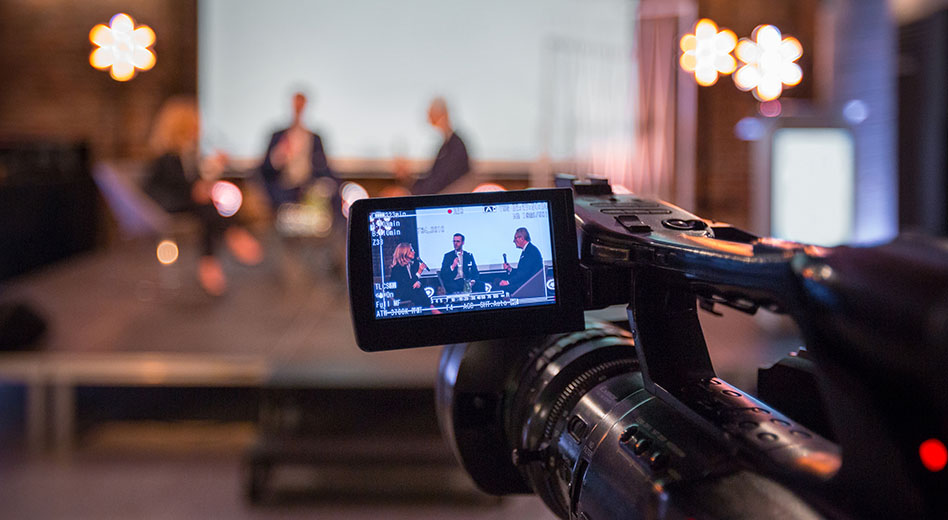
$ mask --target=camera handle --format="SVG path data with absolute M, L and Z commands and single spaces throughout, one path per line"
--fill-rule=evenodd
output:
M 942 517 L 948 507 L 948 495 L 944 494 L 948 470 L 927 471 L 919 461 L 919 444 L 927 438 L 944 438 L 946 410 L 938 397 L 948 393 L 948 379 L 944 376 L 948 352 L 947 265 L 944 246 L 916 237 L 903 237 L 887 245 L 870 248 L 838 248 L 815 255 L 798 253 L 791 262 L 797 288 L 786 287 L 790 313 L 800 326 L 809 349 L 816 361 L 823 396 L 844 459 L 828 445 L 799 444 L 789 451 L 816 452 L 818 457 L 783 465 L 773 454 L 785 450 L 757 451 L 744 439 L 745 453 L 792 481 L 806 476 L 806 466 L 823 468 L 809 474 L 829 485 L 825 489 L 846 507 L 870 516 Z M 695 280 L 683 271 L 638 265 L 632 275 L 629 320 L 646 389 L 690 419 L 697 427 L 717 438 L 740 437 L 739 432 L 729 431 L 725 408 L 734 404 L 713 403 L 724 395 L 743 392 L 730 386 L 725 393 L 714 372 L 697 315 Z
M 628 311 L 629 321 L 646 390 L 664 401 L 689 418 L 706 433 L 723 441 L 721 430 L 685 404 L 685 393 L 690 384 L 700 381 L 707 381 L 716 376 L 713 368 L 697 314 L 695 295 L 680 276 L 664 273 L 657 269 L 640 268 L 635 271 L 632 280 L 632 296 Z
M 705 433 L 731 449 L 733 454 L 745 458 L 774 477 L 804 488 L 829 482 L 836 474 L 841 464 L 838 447 L 767 404 L 716 377 L 697 315 L 697 297 L 688 279 L 681 272 L 641 266 L 632 275 L 632 292 L 628 315 L 644 385 L 647 391 L 675 409 Z
M 834 483 L 847 491 L 848 499 L 861 505 L 874 516 L 947 518 L 948 510 L 948 468 L 924 468 L 920 446 L 929 438 L 948 443 L 948 376 L 948 244 L 920 236 L 904 235 L 889 243 L 869 248 L 839 247 L 819 256 L 797 255 L 791 263 L 800 283 L 800 303 L 792 311 L 821 375 L 819 380 L 829 419 L 843 453 L 843 465 Z

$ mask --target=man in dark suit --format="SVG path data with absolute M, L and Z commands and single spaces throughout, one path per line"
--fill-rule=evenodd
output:
M 523 249 L 516 269 L 506 262 L 502 266 L 508 273 L 506 280 L 501 280 L 498 284 L 510 293 L 514 292 L 534 275 L 541 270 L 543 265 L 542 256 L 538 248 L 530 242 L 530 235 L 526 228 L 521 227 L 516 230 L 513 240 L 517 248 Z
M 332 177 L 321 139 L 319 135 L 305 128 L 302 121 L 302 114 L 307 102 L 306 96 L 301 92 L 296 92 L 293 98 L 293 118 L 291 127 L 275 132 L 272 136 L 260 171 L 274 211 L 283 203 L 299 203 L 302 196 L 302 191 L 313 181 L 321 177 Z
M 409 170 L 408 164 L 403 160 L 396 160 L 394 166 L 396 176 L 404 183 L 408 183 L 408 190 L 414 195 L 425 194 L 469 192 L 474 188 L 475 177 L 469 174 L 471 166 L 466 147 L 460 136 L 453 129 L 445 98 L 437 97 L 431 101 L 427 114 L 429 123 L 442 135 L 443 142 L 429 171 L 421 174 L 420 178 L 411 182 L 415 174 Z
M 445 289 L 446 294 L 452 294 L 464 292 L 469 292 L 477 281 L 479 275 L 476 263 L 472 254 L 463 250 L 465 237 L 459 233 L 453 235 L 454 250 L 447 252 L 444 256 L 439 276 Z

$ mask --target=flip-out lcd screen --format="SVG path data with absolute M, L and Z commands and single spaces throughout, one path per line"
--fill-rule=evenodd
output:
M 549 203 L 541 201 L 437 207 L 371 212 L 367 218 L 370 231 L 375 293 L 375 317 L 379 319 L 556 304 L 556 280 L 553 262 Z
M 568 188 L 356 200 L 349 210 L 348 265 L 349 298 L 356 340 L 361 349 L 370 351 L 572 331 L 583 329 L 583 302 L 572 194 Z

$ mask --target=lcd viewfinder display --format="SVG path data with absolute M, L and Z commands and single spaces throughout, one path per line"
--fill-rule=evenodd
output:
M 469 312 L 507 308 L 552 305 L 556 303 L 556 286 L 549 203 L 545 200 L 507 203 L 434 207 L 399 210 L 372 211 L 368 214 L 374 282 L 375 318 L 382 319 Z

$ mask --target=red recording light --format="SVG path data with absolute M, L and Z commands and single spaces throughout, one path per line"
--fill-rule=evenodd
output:
M 932 438 L 922 442 L 919 448 L 919 455 L 922 463 L 930 472 L 937 472 L 943 470 L 948 464 L 948 450 L 943 442 L 937 439 Z
M 453 210 L 449 209 L 447 211 L 448 214 L 450 214 L 453 212 L 451 211 Z

